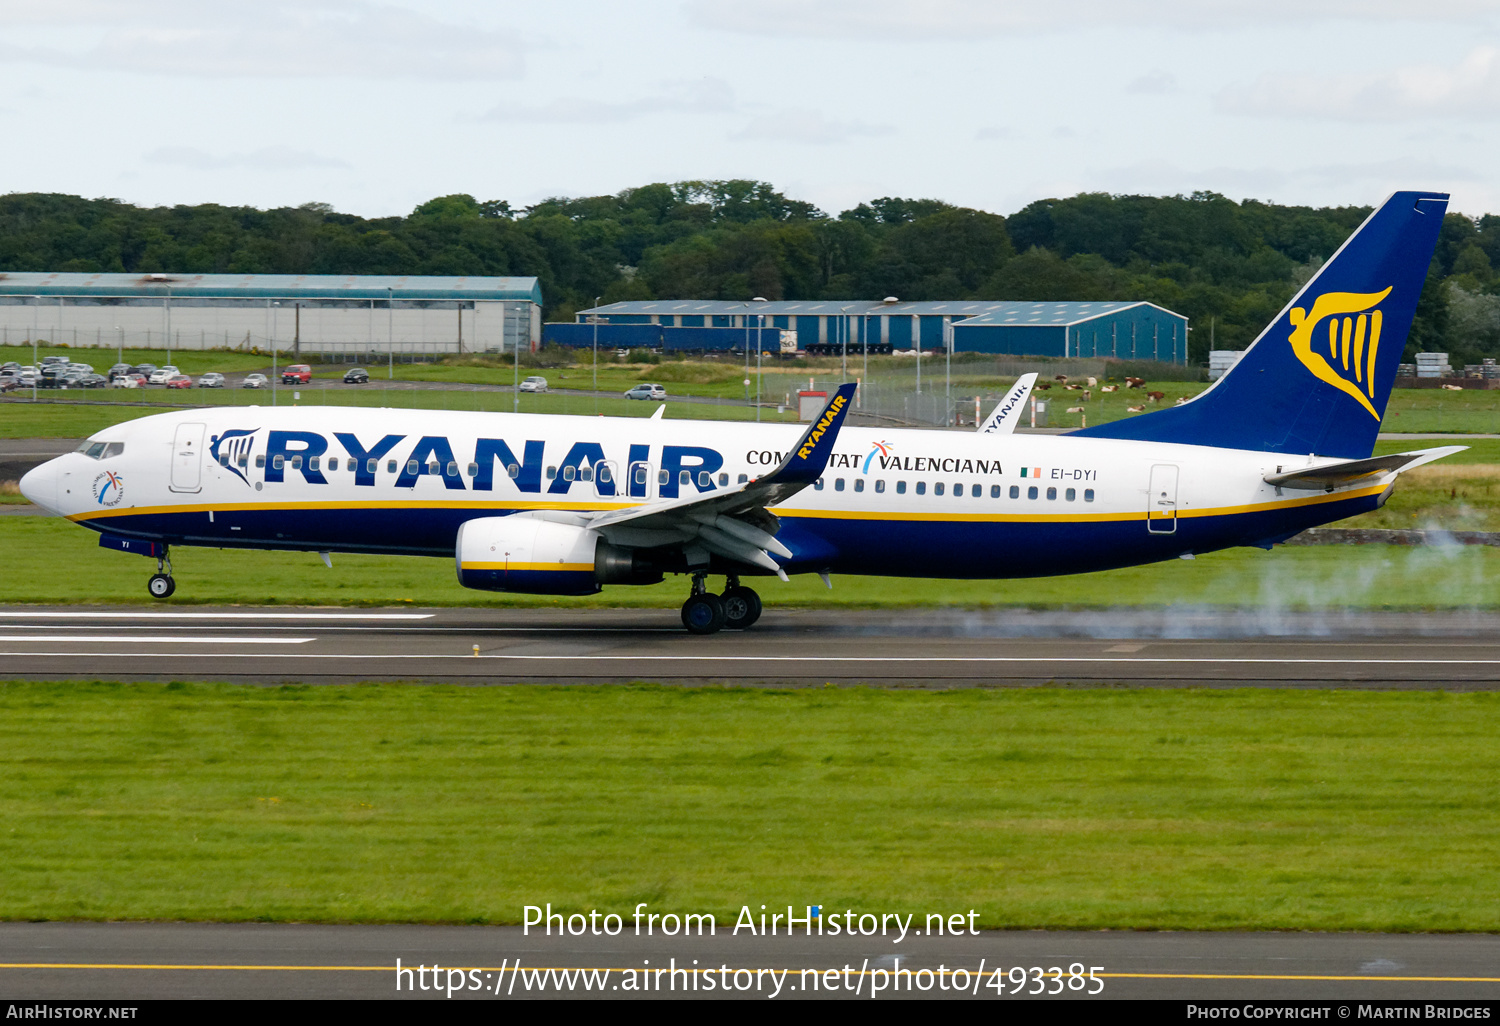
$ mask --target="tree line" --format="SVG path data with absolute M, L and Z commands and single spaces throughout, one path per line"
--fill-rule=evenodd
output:
M 1193 360 L 1205 361 L 1208 348 L 1243 349 L 1370 212 L 1368 207 L 1315 208 L 1231 200 L 1212 191 L 1166 197 L 1089 194 L 1035 201 L 1008 217 L 930 199 L 880 198 L 833 216 L 755 180 L 654 183 L 607 196 L 550 199 L 522 209 L 461 194 L 433 198 L 403 217 L 361 218 L 319 203 L 268 210 L 210 204 L 154 208 L 55 194 L 10 194 L 0 198 L 0 271 L 454 275 L 522 275 L 540 278 L 548 320 L 567 320 L 596 299 L 835 299 L 1146 300 L 1190 317 Z M 1447 350 L 1456 366 L 1500 353 L 1500 217 L 1448 214 L 1444 222 L 1407 351 Z

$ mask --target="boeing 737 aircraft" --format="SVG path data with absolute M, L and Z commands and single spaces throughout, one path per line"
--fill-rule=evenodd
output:
M 1239 546 L 1269 547 L 1308 528 L 1379 508 L 1402 471 L 1460 450 L 1450 446 L 1370 458 L 1446 207 L 1447 195 L 1402 191 L 1377 209 L 1276 318 L 1229 373 L 1185 405 L 1057 436 L 1012 434 L 1030 380 L 1022 381 L 978 433 L 843 427 L 856 386 L 844 384 L 811 427 L 621 418 L 334 408 L 210 408 L 156 415 L 110 427 L 25 476 L 20 487 L 29 500 L 100 534 L 100 545 L 157 558 L 148 590 L 160 599 L 174 592 L 168 546 L 210 546 L 453 557 L 466 588 L 554 595 L 586 595 L 612 584 L 651 584 L 671 573 L 692 579 L 681 620 L 695 634 L 752 625 L 762 601 L 744 579 L 810 573 L 955 578 L 1010 578 L 1103 570 Z M 721 595 L 708 590 L 710 574 L 726 578 Z

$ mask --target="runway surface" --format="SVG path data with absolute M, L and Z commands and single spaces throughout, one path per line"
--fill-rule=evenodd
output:
M 256 683 L 386 681 L 458 682 L 467 684 L 652 682 L 804 686 L 831 682 L 896 687 L 1080 685 L 1227 687 L 1250 686 L 1491 689 L 1500 684 L 1500 616 L 1473 611 L 1436 614 L 1227 612 L 1218 610 L 1000 611 L 771 610 L 752 630 L 697 638 L 682 630 L 675 610 L 522 610 L 472 609 L 392 610 L 158 608 L 153 609 L 10 608 L 0 608 L 0 665 L 11 679 L 223 680 Z
M 447 999 L 446 989 L 432 990 L 432 967 L 440 966 L 443 985 L 455 984 L 453 998 L 618 997 L 625 970 L 688 968 L 645 996 L 721 997 L 720 981 L 741 984 L 735 996 L 770 999 L 777 980 L 755 970 L 784 970 L 778 997 L 869 998 L 872 986 L 883 985 L 889 997 L 895 969 L 942 971 L 947 991 L 936 985 L 937 971 L 911 979 L 912 995 L 925 982 L 930 996 L 996 1000 L 1105 998 L 1390 1000 L 1500 998 L 1500 937 L 1493 935 L 1413 935 L 1274 933 L 987 932 L 957 936 L 882 936 L 734 936 L 731 923 L 718 923 L 713 937 L 634 936 L 629 908 L 623 908 L 620 936 L 547 937 L 518 928 L 382 925 L 0 923 L 0 995 L 9 999 L 286 998 L 329 997 Z M 579 967 L 613 970 L 589 991 L 576 977 L 571 988 L 549 973 L 538 983 L 535 970 Z M 427 969 L 419 984 L 416 974 L 396 978 L 397 958 L 403 967 Z M 839 970 L 815 981 L 801 970 Z M 480 971 L 449 977 L 450 968 Z M 1061 969 L 1061 988 L 1049 972 Z M 1031 968 L 1043 970 L 1039 985 Z

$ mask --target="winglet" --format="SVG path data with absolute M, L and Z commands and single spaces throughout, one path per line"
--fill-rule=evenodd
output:
M 782 463 L 762 480 L 780 482 L 810 482 L 816 480 L 825 470 L 844 419 L 852 405 L 857 383 L 847 383 L 840 386 L 822 411 Z
M 988 418 L 977 430 L 982 434 L 1011 434 L 1021 419 L 1021 412 L 1038 376 L 1038 372 L 1030 372 L 1020 377 L 1014 386 L 997 405 Z

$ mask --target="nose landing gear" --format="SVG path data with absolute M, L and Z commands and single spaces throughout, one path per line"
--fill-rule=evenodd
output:
M 700 635 L 712 634 L 723 628 L 744 629 L 756 622 L 762 611 L 762 603 L 756 592 L 740 585 L 737 577 L 729 576 L 726 581 L 726 590 L 722 596 L 711 594 L 706 587 L 706 573 L 700 572 L 693 575 L 692 593 L 682 607 L 681 616 L 684 626 L 692 633 Z
M 175 590 L 175 582 L 171 574 L 171 563 L 167 546 L 163 545 L 161 555 L 158 556 L 158 572 L 150 577 L 148 581 L 148 591 L 154 599 L 165 599 L 171 596 Z

